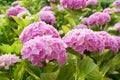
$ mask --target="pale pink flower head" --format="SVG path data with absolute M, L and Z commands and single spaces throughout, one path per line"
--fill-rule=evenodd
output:
M 102 11 L 105 13 L 111 14 L 113 11 L 113 9 L 111 8 L 106 8 Z
M 113 2 L 113 6 L 120 6 L 120 0 L 116 0 Z
M 115 29 L 120 32 L 120 23 L 116 23 L 114 26 Z
M 87 26 L 83 24 L 78 24 L 80 25 L 75 26 L 75 29 L 86 29 L 87 27 Z
M 0 68 L 9 69 L 9 67 L 16 63 L 17 61 L 18 63 L 20 59 L 18 59 L 20 58 L 15 55 L 11 54 L 3 54 L 5 55 L 1 55 L 0 58 Z
M 47 24 L 43 22 L 35 22 L 31 24 L 26 27 L 20 35 L 20 38 L 21 42 L 25 43 L 26 42 L 30 40 L 31 39 L 35 38 L 37 36 L 50 35 L 53 37 L 58 38 L 60 38 L 60 36 L 57 30 L 51 25 Z
M 41 11 L 52 11 L 52 7 L 50 6 L 46 6 L 42 8 Z
M 111 19 L 109 14 L 101 12 L 97 12 L 93 14 L 88 18 L 88 25 L 92 26 L 99 25 L 103 25 L 108 22 L 110 22 Z
M 29 12 L 26 8 L 18 6 L 14 6 L 16 7 L 10 7 L 7 12 L 7 14 L 6 12 L 7 17 L 11 18 L 13 16 L 17 16 L 19 14 L 24 12 L 29 13 Z
M 48 0 L 48 2 L 58 2 L 58 0 Z
M 117 41 L 118 43 L 118 47 L 120 51 L 120 36 L 114 36 L 114 37 Z
M 105 45 L 105 49 L 109 49 L 113 51 L 114 52 L 118 52 L 119 47 L 117 46 L 119 46 L 117 40 L 112 36 L 106 32 L 104 31 L 99 32 L 98 33 L 102 38 L 103 40 L 101 41 L 103 41 Z
M 11 4 L 14 6 L 18 6 L 19 5 L 19 1 L 15 1 Z
M 87 25 L 88 23 L 88 18 L 82 18 L 81 20 L 83 24 Z
M 57 60 L 57 61 L 61 66 L 66 62 L 67 58 L 66 50 L 67 46 L 60 38 L 53 38 L 50 36 L 44 36 L 40 37 L 39 36 L 35 37 L 35 38 L 28 41 L 24 44 L 22 50 L 21 49 L 22 57 L 23 59 L 27 59 L 32 62 L 33 67 L 35 65 L 42 67 L 40 66 L 42 66 L 42 62 L 45 62 L 47 60 L 55 60 L 53 59 Z
M 67 47 L 72 47 L 73 49 L 81 54 L 83 54 L 85 50 L 93 52 L 97 52 L 98 51 L 100 53 L 102 53 L 104 49 L 104 42 L 102 41 L 102 37 L 93 32 L 92 30 L 88 29 L 75 29 L 73 30 L 68 32 L 63 38 L 64 42 L 69 46 Z
M 120 12 L 120 8 L 112 8 L 113 12 L 119 13 Z
M 86 6 L 86 0 L 60 0 L 60 2 L 63 7 L 73 9 L 73 8 L 76 9 L 85 8 Z
M 50 11 L 40 11 L 39 16 L 40 20 L 53 25 L 54 24 L 56 23 L 56 17 L 54 16 L 54 12 Z
M 98 4 L 98 0 L 87 0 L 87 5 L 97 5 Z

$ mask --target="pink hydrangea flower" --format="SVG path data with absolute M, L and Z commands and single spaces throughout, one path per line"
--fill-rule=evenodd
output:
M 47 60 L 52 60 L 56 59 L 58 61 L 59 65 L 60 65 L 62 66 L 65 62 L 67 58 L 66 49 L 64 49 L 68 47 L 67 46 L 61 39 L 57 38 L 53 38 L 50 36 L 44 36 L 40 37 L 39 36 L 35 37 L 35 38 L 28 41 L 24 44 L 21 52 L 22 54 L 22 58 L 24 59 L 28 58 L 27 59 L 32 62 L 32 65 L 35 65 L 42 66 L 42 62 L 46 61 Z
M 110 22 L 110 15 L 106 13 L 101 12 L 97 12 L 93 14 L 88 18 L 88 25 L 92 26 L 99 25 L 103 25 L 107 22 Z
M 53 37 L 58 38 L 60 38 L 60 36 L 56 29 L 51 25 L 47 24 L 43 22 L 36 22 L 34 23 L 33 23 L 27 26 L 20 35 L 20 39 L 22 43 L 23 41 L 23 43 L 30 40 L 31 39 L 32 39 L 37 36 L 50 35 Z
M 88 18 L 82 18 L 81 20 L 83 24 L 87 25 L 88 23 Z
M 114 36 L 114 37 L 117 41 L 118 43 L 118 47 L 120 51 L 120 36 Z
M 113 6 L 120 6 L 120 0 L 115 0 L 113 4 Z
M 100 41 L 103 41 L 105 45 L 105 49 L 110 49 L 115 52 L 118 52 L 118 48 L 119 49 L 117 40 L 112 36 L 106 32 L 104 31 L 98 32 L 98 34 L 103 37 L 101 38 L 104 39 Z
M 97 5 L 98 1 L 99 0 L 87 0 L 87 5 Z
M 68 32 L 63 38 L 64 41 L 68 46 L 73 48 L 73 49 L 81 54 L 83 54 L 85 50 L 93 52 L 95 52 L 99 51 L 99 53 L 102 53 L 104 49 L 104 42 L 102 41 L 102 37 L 93 32 L 92 30 L 88 29 L 75 29 L 73 30 Z
M 48 0 L 48 2 L 58 2 L 58 0 Z
M 119 13 L 120 12 L 120 8 L 112 8 L 113 12 Z
M 67 8 L 72 8 L 76 9 L 85 8 L 86 6 L 86 0 L 60 0 L 61 5 Z
M 19 5 L 19 1 L 15 1 L 11 4 L 14 6 L 18 6 Z
M 41 11 L 52 11 L 52 7 L 50 6 L 46 6 L 42 8 Z
M 26 8 L 18 6 L 14 6 L 16 7 L 12 7 L 7 11 L 6 15 L 10 18 L 13 16 L 17 16 L 19 14 L 24 12 L 29 13 L 29 12 Z
M 86 29 L 87 27 L 87 26 L 83 24 L 78 24 L 80 25 L 75 26 L 75 29 Z
M 114 26 L 115 29 L 120 32 L 120 23 L 116 23 Z
M 15 56 L 17 55 L 7 54 L 3 54 L 5 55 L 1 55 L 0 58 L 0 68 L 9 69 L 9 67 L 20 60 L 19 57 Z
M 111 8 L 106 8 L 102 11 L 105 13 L 111 14 L 113 11 L 113 9 Z
M 52 24 L 52 25 L 56 23 L 56 17 L 54 16 L 54 12 L 50 11 L 40 11 L 39 16 L 40 20 L 45 22 L 48 23 Z

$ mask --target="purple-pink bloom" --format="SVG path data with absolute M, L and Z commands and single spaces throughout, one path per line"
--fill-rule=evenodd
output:
M 81 20 L 83 24 L 87 25 L 88 23 L 88 18 L 82 18 Z
M 113 2 L 113 6 L 120 6 L 120 0 L 116 0 Z
M 120 32 L 120 23 L 116 23 L 114 26 L 115 29 Z
M 110 49 L 115 52 L 118 52 L 119 47 L 117 46 L 119 46 L 117 40 L 112 36 L 106 32 L 104 31 L 98 32 L 98 33 L 101 37 L 102 35 L 102 40 L 100 41 L 103 41 L 105 45 L 105 49 Z
M 68 32 L 63 38 L 64 42 L 69 46 L 67 47 L 72 47 L 73 49 L 81 54 L 83 54 L 85 50 L 93 52 L 97 52 L 98 51 L 100 53 L 102 53 L 104 49 L 104 42 L 102 41 L 102 37 L 96 34 L 96 33 L 89 29 L 75 29 L 73 30 Z
M 102 11 L 105 13 L 111 14 L 113 11 L 113 9 L 111 8 L 106 8 Z
M 15 1 L 11 4 L 14 6 L 18 6 L 19 5 L 19 1 Z
M 50 35 L 53 37 L 58 38 L 60 38 L 60 36 L 57 30 L 51 25 L 47 24 L 43 22 L 35 22 L 31 24 L 26 27 L 20 35 L 20 38 L 21 42 L 25 43 L 25 42 L 30 40 L 31 39 L 35 38 L 37 36 Z
M 99 25 L 103 25 L 107 22 L 110 22 L 110 15 L 106 13 L 101 12 L 97 12 L 93 14 L 88 18 L 88 25 L 92 26 Z
M 87 26 L 83 24 L 78 24 L 80 25 L 75 26 L 75 29 L 86 29 L 87 27 Z
M 1 55 L 0 58 L 0 68 L 9 69 L 9 67 L 20 60 L 19 57 L 15 56 L 17 55 L 9 54 L 3 54 L 5 55 Z
M 61 64 L 61 66 L 66 62 L 67 58 L 66 50 L 67 46 L 62 40 L 63 39 L 57 38 L 53 38 L 50 36 L 44 36 L 40 37 L 38 36 L 36 37 L 35 38 L 28 41 L 24 44 L 22 50 L 21 49 L 22 57 L 23 59 L 27 59 L 26 58 L 33 63 L 31 64 L 33 65 L 37 65 L 41 67 L 42 66 L 42 62 L 45 62 L 47 60 L 52 60 L 56 59 L 60 66 Z
M 50 11 L 40 11 L 39 16 L 40 20 L 45 22 L 48 23 L 52 24 L 52 25 L 56 23 L 56 17 L 54 16 L 54 12 Z
M 7 14 L 6 12 L 7 17 L 11 18 L 13 16 L 17 16 L 19 14 L 24 12 L 29 13 L 29 12 L 26 8 L 18 6 L 14 6 L 16 7 L 10 7 L 7 12 Z
M 72 8 L 76 9 L 85 8 L 86 6 L 86 0 L 60 0 L 60 2 L 63 7 L 70 8 L 71 9 Z
M 46 6 L 42 8 L 41 11 L 52 11 L 52 7 L 50 6 Z
M 87 5 L 97 5 L 98 1 L 99 0 L 87 0 Z

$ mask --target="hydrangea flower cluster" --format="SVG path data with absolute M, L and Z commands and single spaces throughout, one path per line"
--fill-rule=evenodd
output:
M 112 36 L 106 32 L 104 31 L 99 32 L 97 33 L 102 36 L 103 40 L 101 41 L 103 41 L 105 45 L 105 49 L 110 49 L 115 52 L 118 52 L 119 48 L 119 46 L 118 48 L 119 44 L 116 38 L 113 37 L 115 36 Z
M 74 9 L 72 8 L 76 9 L 85 8 L 86 6 L 86 0 L 60 0 L 61 5 L 67 8 Z
M 83 29 L 87 28 L 87 26 L 83 24 L 78 24 L 80 25 L 75 26 L 75 29 Z
M 115 29 L 120 32 L 120 23 L 116 23 L 114 26 Z
M 15 56 L 17 55 L 7 54 L 3 54 L 5 55 L 1 55 L 0 58 L 0 68 L 9 69 L 9 67 L 20 60 L 19 57 Z
M 58 0 L 48 0 L 48 2 L 58 2 Z
M 19 5 L 19 1 L 15 1 L 11 4 L 14 6 L 18 6 Z
M 70 47 L 71 47 L 77 51 L 81 54 L 83 54 L 85 50 L 91 51 L 93 52 L 100 51 L 98 52 L 102 53 L 104 49 L 104 42 L 102 41 L 102 37 L 98 35 L 95 35 L 97 34 L 92 31 L 93 30 L 87 29 L 75 29 L 71 31 L 66 34 L 63 38 L 64 42 Z
M 120 6 L 120 0 L 116 0 L 113 2 L 113 6 L 116 6 L 114 7 L 119 6 Z
M 7 12 L 7 14 L 6 12 L 7 17 L 11 18 L 13 16 L 17 16 L 21 13 L 28 13 L 26 14 L 30 15 L 29 11 L 25 8 L 24 7 L 16 6 L 15 7 L 11 7 Z
M 21 53 L 22 51 L 22 57 L 25 58 L 23 59 L 28 58 L 28 60 L 32 62 L 32 65 L 37 65 L 41 67 L 42 66 L 42 62 L 44 62 L 46 60 L 52 60 L 56 59 L 61 66 L 64 64 L 67 58 L 66 54 L 66 50 L 64 49 L 68 46 L 61 40 L 63 39 L 57 38 L 53 38 L 50 36 L 45 36 L 39 37 L 40 36 L 36 37 L 33 39 L 32 39 L 25 43 L 23 47 Z
M 113 11 L 113 9 L 111 8 L 106 8 L 102 11 L 105 13 L 111 14 Z
M 21 42 L 25 43 L 26 42 L 30 40 L 31 39 L 35 38 L 37 36 L 50 35 L 53 37 L 58 38 L 60 38 L 59 34 L 55 28 L 51 25 L 47 24 L 43 22 L 35 22 L 31 24 L 26 27 L 20 35 L 20 38 Z
M 87 5 L 97 5 L 98 1 L 99 0 L 87 0 Z
M 116 52 L 120 49 L 119 45 L 120 41 L 119 43 L 120 40 L 117 37 L 117 39 L 110 35 L 106 32 L 93 32 L 92 30 L 88 29 L 75 29 L 73 30 L 68 32 L 63 38 L 64 41 L 68 46 L 73 48 L 73 49 L 81 54 L 83 54 L 85 50 L 93 52 L 97 52 L 98 51 L 100 53 L 102 53 L 104 49 L 110 49 L 114 51 L 115 52 Z
M 40 20 L 45 22 L 48 23 L 52 24 L 52 25 L 56 23 L 56 19 L 54 15 L 54 13 L 55 12 L 51 11 L 51 7 L 47 7 L 49 6 L 45 7 L 42 9 L 41 10 L 39 13 L 39 16 Z
M 110 15 L 106 13 L 101 12 L 97 12 L 95 13 L 90 16 L 85 20 L 84 20 L 83 24 L 84 23 L 87 23 L 85 22 L 86 20 L 88 25 L 90 26 L 103 25 L 107 22 L 110 22 Z

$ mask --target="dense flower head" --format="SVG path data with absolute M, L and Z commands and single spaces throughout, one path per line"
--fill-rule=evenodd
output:
M 120 23 L 116 23 L 114 26 L 115 29 L 120 32 Z
M 87 5 L 97 5 L 98 1 L 99 0 L 87 0 Z
M 88 23 L 88 18 L 82 18 L 81 20 L 83 24 L 87 25 Z
M 102 41 L 102 37 L 92 31 L 93 30 L 87 29 L 75 29 L 73 30 L 68 32 L 63 38 L 64 41 L 68 46 L 73 48 L 73 49 L 81 54 L 83 54 L 85 50 L 93 52 L 97 52 L 98 51 L 100 53 L 102 53 L 104 49 L 104 42 Z
M 23 41 L 23 43 L 30 40 L 31 39 L 35 38 L 37 36 L 50 35 L 53 37 L 58 38 L 60 38 L 60 36 L 56 29 L 51 25 L 47 24 L 43 22 L 35 22 L 31 24 L 26 27 L 20 35 L 20 39 L 22 43 Z
M 92 26 L 99 25 L 103 25 L 107 22 L 110 22 L 110 15 L 106 13 L 101 12 L 97 12 L 93 14 L 88 18 L 88 25 Z
M 75 26 L 75 29 L 86 29 L 87 27 L 87 26 L 83 24 L 78 24 L 80 25 Z
M 48 0 L 48 2 L 58 2 L 58 0 Z
M 16 7 L 10 7 L 6 14 L 10 19 L 12 16 L 17 16 L 19 14 L 24 12 L 29 13 L 29 12 L 26 8 L 18 6 L 14 6 Z
M 61 5 L 67 8 L 72 8 L 76 9 L 85 8 L 86 6 L 86 0 L 60 0 Z
M 42 66 L 42 62 L 46 61 L 47 60 L 52 60 L 56 59 L 59 64 L 60 65 L 62 66 L 65 62 L 67 58 L 66 49 L 64 49 L 68 47 L 67 46 L 62 40 L 63 39 L 57 38 L 53 38 L 50 36 L 44 36 L 40 37 L 39 36 L 35 37 L 35 38 L 28 41 L 24 44 L 21 52 L 22 54 L 22 58 L 24 59 L 28 58 L 27 59 L 32 62 L 32 65 L 35 65 Z
M 54 12 L 50 11 L 40 11 L 39 16 L 40 20 L 53 25 L 54 24 L 56 23 L 56 17 L 54 16 Z
M 11 4 L 14 6 L 18 6 L 19 5 L 19 1 L 15 1 Z
M 42 8 L 41 11 L 52 11 L 52 7 L 50 6 L 46 6 Z
M 120 8 L 112 8 L 113 12 L 119 13 L 120 12 Z
M 118 43 L 118 47 L 120 51 L 120 36 L 113 36 L 117 41 Z
M 106 8 L 102 11 L 105 13 L 111 14 L 113 11 L 113 9 L 111 8 Z
M 118 48 L 119 44 L 118 46 L 118 41 L 112 36 L 106 32 L 104 31 L 98 32 L 98 34 L 103 37 L 102 38 L 103 40 L 101 41 L 103 41 L 105 45 L 105 49 L 110 49 L 115 52 L 118 52 L 119 46 Z
M 7 54 L 3 54 L 5 55 L 1 55 L 0 58 L 0 68 L 9 69 L 9 67 L 20 60 L 19 57 L 15 56 L 17 55 Z
M 120 0 L 116 0 L 113 2 L 113 6 L 120 6 Z

